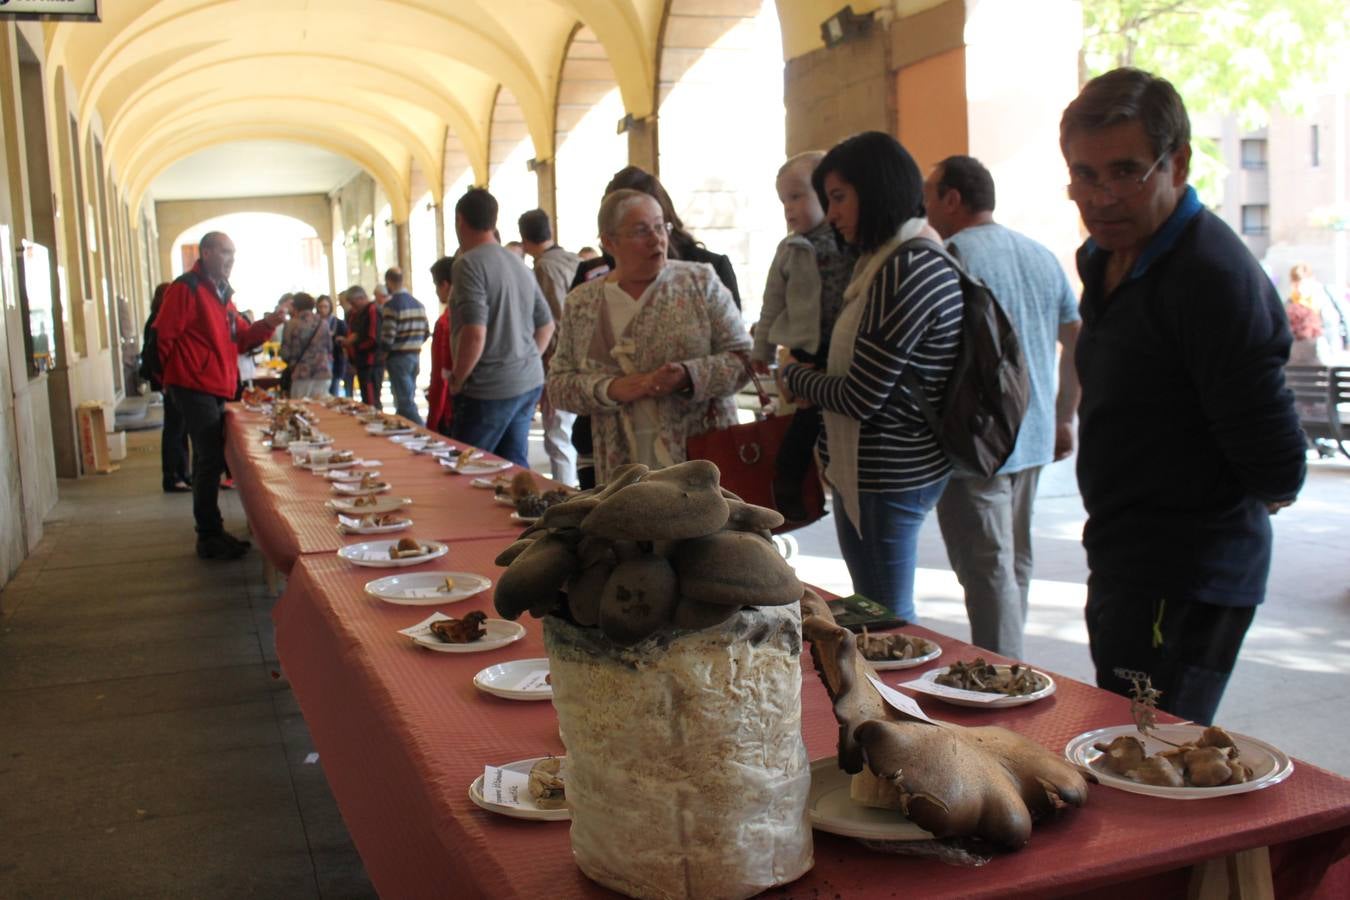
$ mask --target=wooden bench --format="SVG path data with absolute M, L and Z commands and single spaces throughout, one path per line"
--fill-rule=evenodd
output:
M 1350 367 L 1333 367 L 1290 365 L 1285 368 L 1286 385 L 1293 391 L 1301 426 L 1310 442 L 1323 440 L 1335 442 L 1342 454 L 1350 458 L 1347 442 L 1350 438 Z

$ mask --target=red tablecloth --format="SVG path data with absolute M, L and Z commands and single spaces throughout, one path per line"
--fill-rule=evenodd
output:
M 566 824 L 516 821 L 480 810 L 467 798 L 468 785 L 489 765 L 562 751 L 554 711 L 548 703 L 508 701 L 479 692 L 472 684 L 473 673 L 494 662 L 543 656 L 540 622 L 525 618 L 526 638 L 496 651 L 459 655 L 423 651 L 395 632 L 426 617 L 435 607 L 399 607 L 365 597 L 363 585 L 383 572 L 353 566 L 326 551 L 308 555 L 290 524 L 260 528 L 253 522 L 261 544 L 283 539 L 294 563 L 286 592 L 274 610 L 279 658 L 295 690 L 338 803 L 374 883 L 385 897 L 564 897 L 609 895 L 583 876 L 572 861 Z M 1289 781 L 1251 794 L 1186 802 L 1155 799 L 1094 785 L 1087 806 L 1037 827 L 1028 847 L 973 870 L 868 851 L 853 841 L 817 832 L 814 870 L 774 896 L 807 897 L 1043 897 L 1081 894 L 1124 898 L 1185 896 L 1192 864 L 1249 848 L 1270 846 L 1277 897 L 1350 897 L 1350 782 L 1300 761 Z M 923 698 L 928 713 L 958 723 L 997 723 L 1012 728 L 1057 753 L 1077 733 L 1130 721 L 1127 700 L 1057 675 L 1058 692 L 1048 699 L 1014 710 L 965 710 Z M 234 446 L 240 431 L 231 428 L 232 457 L 250 460 L 249 514 L 303 524 L 300 506 L 277 516 L 286 492 L 278 484 L 318 482 L 310 474 L 289 470 L 289 458 Z M 826 694 L 804 654 L 803 731 L 812 760 L 833 755 L 838 730 Z M 451 541 L 449 556 L 418 569 L 478 572 L 496 580 L 493 558 L 515 533 L 461 540 L 440 532 L 425 535 Z M 466 521 L 485 510 L 504 518 L 485 491 L 469 490 L 440 495 L 457 514 L 446 521 Z M 915 627 L 945 650 L 931 668 L 978 652 L 959 641 Z M 444 608 L 452 614 L 491 608 L 491 591 Z M 377 444 L 352 448 L 393 463 L 386 439 L 372 438 Z M 927 671 L 922 668 L 882 676 L 893 685 Z
M 288 574 L 300 554 L 333 553 L 344 545 L 381 537 L 338 534 L 336 515 L 325 503 L 337 495 L 327 479 L 291 465 L 291 454 L 266 447 L 260 430 L 268 419 L 233 403 L 227 407 L 227 460 L 253 533 L 264 556 L 277 570 Z M 445 541 L 486 538 L 513 539 L 525 526 L 510 520 L 511 509 L 493 502 L 491 491 L 471 487 L 471 478 L 450 473 L 431 456 L 413 453 L 385 437 L 370 435 L 356 418 L 319 408 L 320 429 L 334 437 L 334 449 L 354 451 L 361 459 L 379 460 L 380 479 L 392 485 L 389 495 L 412 498 L 409 514 L 415 523 L 411 531 L 398 535 Z M 508 475 L 520 469 L 514 466 L 500 474 Z
M 503 700 L 480 692 L 471 684 L 474 673 L 493 662 L 543 656 L 540 622 L 526 618 L 527 637 L 505 648 L 480 654 L 450 655 L 421 650 L 396 631 L 428 616 L 429 608 L 392 606 L 363 596 L 363 584 L 376 575 L 326 555 L 300 558 L 276 614 L 278 650 L 321 754 L 321 759 L 372 879 L 384 896 L 396 897 L 468 896 L 471 888 L 490 897 L 601 896 L 607 893 L 587 881 L 572 862 L 565 824 L 517 822 L 480 810 L 467 798 L 467 788 L 484 766 L 563 751 L 551 704 Z M 1350 849 L 1350 782 L 1300 762 L 1289 782 L 1256 793 L 1194 802 L 1161 800 L 1094 786 L 1087 806 L 1037 827 L 1026 850 L 999 856 L 983 868 L 962 870 L 931 861 L 874 854 L 851 841 L 817 833 L 815 869 L 788 890 L 791 897 L 884 895 L 900 884 L 921 884 L 924 897 L 1050 896 L 1100 890 L 1106 895 L 1151 891 L 1153 896 L 1184 895 L 1190 863 L 1272 843 L 1276 870 L 1298 853 L 1297 875 L 1320 871 Z M 1060 676 L 1055 696 L 1017 710 L 965 710 L 924 699 L 928 713 L 952 722 L 1004 724 L 1058 752 L 1071 737 L 1094 728 L 1130 721 L 1127 700 Z M 838 731 L 826 695 L 804 655 L 804 733 L 812 759 L 833 755 Z M 497 575 L 491 563 L 502 541 L 481 540 L 455 543 L 443 568 Z M 914 628 L 943 646 L 945 655 L 929 667 L 975 653 L 967 644 Z M 476 608 L 491 612 L 490 593 L 446 608 L 453 615 Z M 893 685 L 927 670 L 923 668 L 884 676 Z

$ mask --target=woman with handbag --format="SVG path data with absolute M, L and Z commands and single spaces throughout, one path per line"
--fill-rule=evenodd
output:
M 332 340 L 328 322 L 315 312 L 315 299 L 306 293 L 295 293 L 292 298 L 294 317 L 286 324 L 280 355 L 287 365 L 282 377 L 284 387 L 292 400 L 311 397 L 320 398 L 328 394 L 332 373 Z
M 962 296 L 958 273 L 932 250 L 901 246 L 916 236 L 942 242 L 924 219 L 923 178 L 909 153 L 891 135 L 869 131 L 835 145 L 815 170 L 811 181 L 840 237 L 860 253 L 831 337 L 826 371 L 799 362 L 785 367 L 782 380 L 795 399 L 821 407 L 825 428 L 817 447 L 833 492 L 838 539 L 857 593 L 881 604 L 907 623 L 916 619 L 913 590 L 918 534 L 924 519 L 940 497 L 952 469 L 922 413 L 900 380 L 906 368 L 916 374 L 930 403 L 939 407 L 960 347 Z
M 637 462 L 657 468 L 685 461 L 687 438 L 736 423 L 734 393 L 748 380 L 745 357 L 751 341 L 730 293 L 709 265 L 667 259 L 669 226 L 657 201 L 641 191 L 622 189 L 606 194 L 599 213 L 601 243 L 615 261 L 614 270 L 571 291 L 566 301 L 555 354 L 547 378 L 548 395 L 557 408 L 591 416 L 597 481 L 603 484 L 620 465 Z

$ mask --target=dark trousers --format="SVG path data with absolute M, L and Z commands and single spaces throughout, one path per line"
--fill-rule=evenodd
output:
M 1115 673 L 1117 669 L 1145 672 L 1161 695 L 1157 705 L 1162 710 L 1200 724 L 1211 725 L 1256 607 L 1236 607 L 1164 597 L 1162 592 L 1094 574 L 1089 576 L 1086 620 L 1098 687 L 1128 696 L 1131 682 Z
M 188 432 L 183 416 L 168 390 L 162 390 L 164 415 L 163 422 L 161 452 L 162 484 L 165 489 L 170 489 L 175 483 L 191 481 Z
M 814 459 L 814 448 L 822 427 L 822 419 L 818 407 L 798 409 L 793 415 L 775 461 L 773 487 L 774 504 L 789 522 L 800 522 L 810 518 L 809 511 L 804 508 L 803 491 L 805 479 Z
M 223 399 L 209 394 L 176 386 L 166 388 L 180 411 L 193 447 L 193 511 L 198 538 L 221 533 L 224 528 L 218 502 L 221 474 L 225 469 Z
M 588 490 L 596 486 L 596 473 L 593 454 L 593 436 L 590 416 L 578 415 L 573 423 L 572 434 L 572 444 L 578 455 L 577 469 L 578 483 L 581 490 Z
M 356 367 L 355 371 L 356 377 L 360 384 L 361 401 L 377 410 L 383 409 L 381 397 L 384 375 L 383 366 L 378 365 Z

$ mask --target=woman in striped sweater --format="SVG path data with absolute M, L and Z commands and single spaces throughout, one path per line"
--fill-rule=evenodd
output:
M 857 593 L 884 605 L 906 622 L 916 619 L 913 592 L 917 539 L 922 522 L 941 495 L 952 468 L 899 376 L 908 368 L 916 374 L 930 402 L 939 407 L 959 349 L 963 299 L 957 274 L 939 255 L 921 247 L 901 246 L 916 236 L 941 241 L 925 221 L 920 171 L 908 152 L 893 138 L 877 131 L 851 137 L 830 150 L 815 171 L 812 182 L 841 238 L 861 253 L 830 343 L 826 372 L 802 363 L 787 366 L 783 377 L 788 389 L 799 401 L 821 407 L 825 429 L 817 445 L 833 492 L 838 538 Z

